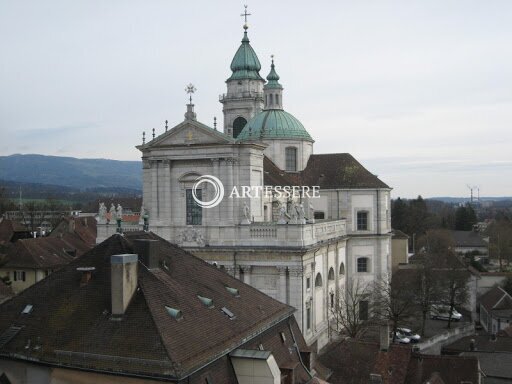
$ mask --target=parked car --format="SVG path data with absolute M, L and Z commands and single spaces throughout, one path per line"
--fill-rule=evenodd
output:
M 407 337 L 398 332 L 396 332 L 395 335 L 394 341 L 395 343 L 404 344 L 408 344 L 412 341 Z M 391 338 L 393 338 L 393 333 L 391 333 Z
M 433 305 L 431 311 L 431 317 L 432 319 L 441 320 L 449 320 L 450 315 L 449 310 L 450 312 L 450 307 L 445 305 Z M 462 319 L 462 315 L 454 308 L 453 307 L 451 318 L 454 321 L 459 321 Z
M 413 333 L 410 329 L 406 328 L 397 328 L 397 334 L 406 337 L 411 340 L 409 341 L 412 343 L 417 343 L 421 340 L 421 336 L 419 334 Z

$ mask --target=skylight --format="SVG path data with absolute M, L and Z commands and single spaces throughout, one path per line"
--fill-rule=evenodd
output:
M 213 308 L 214 307 L 213 300 L 209 298 L 198 295 L 197 294 L 198 299 L 207 307 L 209 308 Z
M 165 308 L 168 314 L 176 320 L 178 321 L 182 319 L 183 317 L 182 311 L 181 310 L 166 306 L 165 307 Z
M 22 312 L 22 314 L 29 314 L 31 313 L 33 309 L 33 305 L 27 304 L 29 305 L 26 305 Z
M 230 319 L 231 320 L 235 319 L 236 317 L 228 308 L 224 307 L 222 307 L 221 310 L 224 314 L 228 316 Z

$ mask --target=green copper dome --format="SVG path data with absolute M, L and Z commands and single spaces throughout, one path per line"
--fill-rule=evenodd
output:
M 283 88 L 281 84 L 279 82 L 280 77 L 279 76 L 275 70 L 274 60 L 272 59 L 271 69 L 269 73 L 266 78 L 268 82 L 264 85 L 264 89 L 281 89 Z
M 237 138 L 237 141 L 257 140 L 268 139 L 299 139 L 313 141 L 313 140 L 300 121 L 290 114 L 281 109 L 270 109 L 268 110 L 264 110 L 254 116 L 246 125 L 240 134 Z
M 263 79 L 259 74 L 259 70 L 261 69 L 261 65 L 255 52 L 249 43 L 250 42 L 247 34 L 247 30 L 245 30 L 241 45 L 237 51 L 231 63 L 230 67 L 233 72 L 231 76 L 226 80 L 240 80 L 244 79 L 263 80 Z

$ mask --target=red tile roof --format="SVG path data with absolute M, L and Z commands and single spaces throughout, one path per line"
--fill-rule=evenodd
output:
M 91 248 L 95 246 L 96 244 L 97 229 L 96 226 L 97 223 L 95 217 L 68 217 L 62 219 L 53 230 L 48 237 L 59 237 L 63 234 L 68 233 L 73 233 L 77 235 L 81 240 Z
M 12 244 L 8 245 L 6 251 L 6 262 L 1 268 L 22 268 L 35 269 L 56 268 L 67 264 L 75 258 L 80 256 L 90 249 L 90 246 L 86 245 L 76 234 L 66 233 L 59 237 L 44 237 L 25 239 L 21 239 Z
M 0 222 L 0 244 L 4 244 L 14 240 L 17 234 L 23 237 L 28 237 L 25 235 L 30 235 L 30 232 L 28 228 L 20 223 L 19 222 L 7 219 L 2 219 Z

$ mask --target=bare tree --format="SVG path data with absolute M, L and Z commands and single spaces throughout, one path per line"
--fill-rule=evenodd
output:
M 469 296 L 469 289 L 467 284 L 470 274 L 464 267 L 454 265 L 447 269 L 444 277 L 441 281 L 441 300 L 443 304 L 449 307 L 448 328 L 451 328 L 452 317 L 453 311 L 456 306 L 463 306 L 468 302 Z
M 505 258 L 509 264 L 512 254 L 512 223 L 506 219 L 496 221 L 490 225 L 486 232 L 489 236 L 489 249 L 490 257 L 499 259 L 500 272 L 504 270 L 503 262 Z
M 425 332 L 426 320 L 434 304 L 440 301 L 442 289 L 440 275 L 437 269 L 445 265 L 444 260 L 451 255 L 450 249 L 453 248 L 453 241 L 447 230 L 431 230 L 419 239 L 418 243 L 420 251 L 417 255 L 416 261 L 417 267 L 415 271 L 415 282 L 413 290 L 414 294 L 414 301 L 419 308 L 422 317 L 421 330 L 422 337 Z
M 334 305 L 330 309 L 333 320 L 333 331 L 346 336 L 357 339 L 362 337 L 367 331 L 370 324 L 369 304 L 371 299 L 372 289 L 371 285 L 360 280 L 349 278 L 346 282 L 344 288 L 339 288 L 335 295 Z
M 383 323 L 391 323 L 392 328 L 393 342 L 395 339 L 397 330 L 400 324 L 411 318 L 416 312 L 414 301 L 414 291 L 409 285 L 407 280 L 402 279 L 398 276 L 390 279 L 386 278 L 378 280 L 374 283 L 373 305 L 373 315 L 376 321 Z

